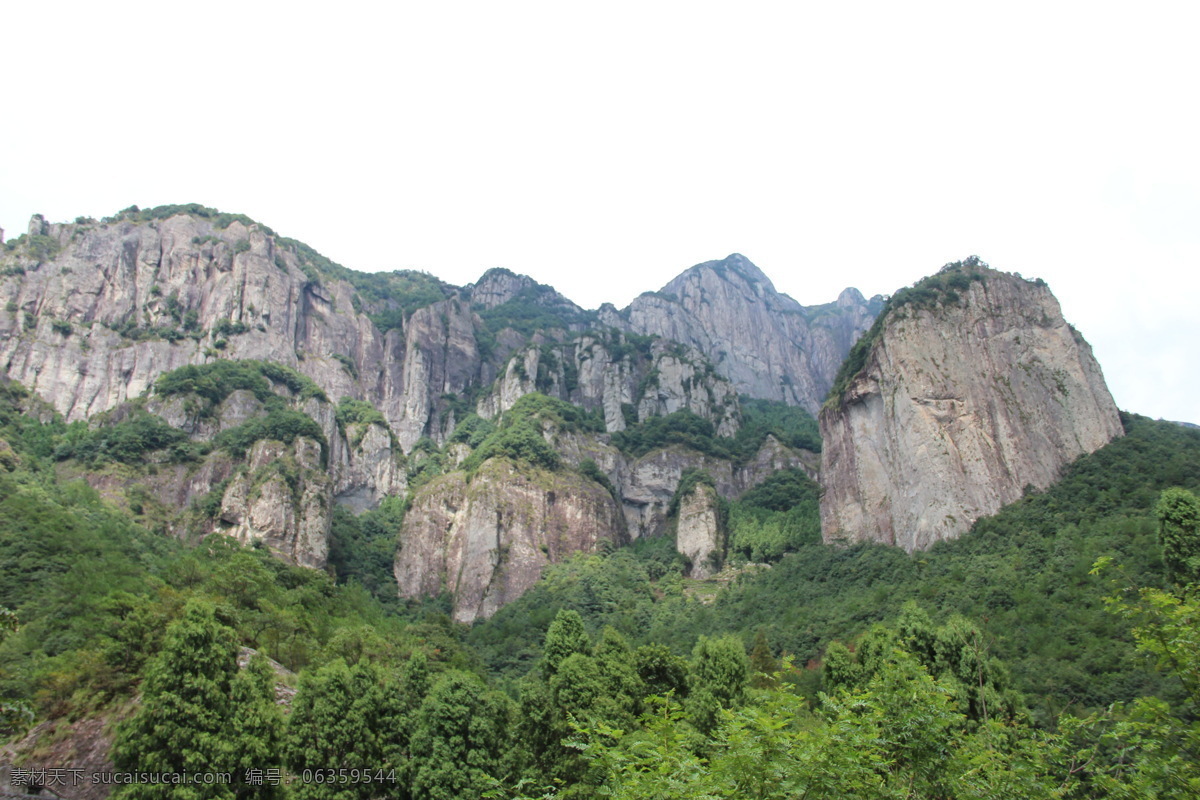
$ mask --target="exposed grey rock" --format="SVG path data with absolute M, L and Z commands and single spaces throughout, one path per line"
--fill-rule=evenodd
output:
M 974 521 L 1020 498 L 1026 485 L 1042 490 L 1058 478 L 1063 467 L 1079 456 L 1095 450 L 1123 433 L 1117 411 L 1089 346 L 1063 318 L 1057 301 L 1044 284 L 981 268 L 982 280 L 971 282 L 959 301 L 940 304 L 931 309 L 907 305 L 889 315 L 862 368 L 841 398 L 833 398 L 819 416 L 823 439 L 821 525 L 826 541 L 881 541 L 913 551 L 963 534 Z
M 714 573 L 714 563 L 719 561 L 724 551 L 724 537 L 720 526 L 717 496 L 713 488 L 700 482 L 680 501 L 677 520 L 676 550 L 691 563 L 690 576 L 698 579 L 707 578 Z
M 777 293 L 769 279 L 746 258 L 735 253 L 722 261 L 707 262 L 688 269 L 657 292 L 641 295 L 620 313 L 610 307 L 601 309 L 600 320 L 607 324 L 687 344 L 705 354 L 741 394 L 803 406 L 816 413 L 851 345 L 871 325 L 882 299 L 864 300 L 858 290 L 848 289 L 832 305 L 805 307 L 786 295 Z
M 463 472 L 455 472 L 431 482 L 418 492 L 405 518 L 394 572 L 403 597 L 431 596 L 448 589 L 455 595 L 453 618 L 462 623 L 490 615 L 525 592 L 536 581 L 545 565 L 560 561 L 573 553 L 594 551 L 604 542 L 620 543 L 621 521 L 615 502 L 602 487 L 576 474 L 517 467 L 503 458 L 486 461 L 469 484 Z
M 218 529 L 246 544 L 260 539 L 273 550 L 299 565 L 320 568 L 325 566 L 328 550 L 328 535 L 331 522 L 330 505 L 330 481 L 321 464 L 319 443 L 305 437 L 298 437 L 290 448 L 280 442 L 265 440 L 255 443 L 247 456 L 246 469 L 234 476 L 225 490 L 218 519 L 221 524 Z M 272 469 L 274 463 L 291 458 L 299 473 L 299 486 L 293 487 L 283 475 Z

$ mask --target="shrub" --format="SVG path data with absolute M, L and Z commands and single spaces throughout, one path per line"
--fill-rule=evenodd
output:
M 328 443 L 320 427 L 313 419 L 302 412 L 286 408 L 271 408 L 265 417 L 254 418 L 234 428 L 223 431 L 214 439 L 214 445 L 227 450 L 236 457 L 240 458 L 244 457 L 246 450 L 258 441 L 266 439 L 279 441 L 291 445 L 300 435 L 320 442 L 322 455 L 322 464 L 326 463 Z

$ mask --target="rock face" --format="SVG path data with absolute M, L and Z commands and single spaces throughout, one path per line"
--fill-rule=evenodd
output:
M 418 492 L 405 519 L 394 572 L 403 598 L 449 591 L 454 594 L 454 618 L 462 623 L 489 616 L 532 586 L 547 564 L 558 562 L 575 552 L 592 552 L 605 543 L 619 544 L 623 538 L 623 521 L 613 498 L 603 487 L 577 474 L 561 472 L 552 473 L 494 458 L 484 463 L 469 483 L 464 472 L 456 472 L 433 481 Z
M 707 262 L 688 269 L 657 292 L 642 295 L 621 313 L 610 307 L 601 310 L 601 320 L 608 324 L 686 344 L 705 354 L 741 394 L 803 406 L 815 415 L 852 343 L 870 326 L 882 303 L 882 297 L 867 301 L 855 288 L 844 291 L 835 303 L 807 308 L 775 290 L 770 280 L 744 256 L 734 254 L 721 261 Z
M 247 469 L 236 474 L 224 491 L 217 521 L 218 529 L 246 544 L 260 539 L 273 550 L 299 565 L 322 569 L 326 565 L 331 512 L 329 497 L 329 478 L 322 468 L 319 443 L 299 436 L 290 449 L 277 441 L 261 440 L 254 445 L 247 457 Z M 292 467 L 295 480 L 290 482 L 285 471 L 274 469 L 278 463 Z
M 151 390 L 160 376 L 179 368 L 241 358 L 285 366 L 314 381 L 326 399 L 288 395 L 289 409 L 309 416 L 322 431 L 288 444 L 263 437 L 236 457 L 221 447 L 183 463 L 156 453 L 152 465 L 85 477 L 131 508 L 154 500 L 168 530 L 181 535 L 223 531 L 244 541 L 261 540 L 296 564 L 325 565 L 333 502 L 361 512 L 408 490 L 409 470 L 452 468 L 467 456 L 465 443 L 446 446 L 458 423 L 471 413 L 495 420 L 524 396 L 537 391 L 601 414 L 608 433 L 685 409 L 709 421 L 719 436 L 732 436 L 741 425 L 738 392 L 815 409 L 854 338 L 869 326 L 878 304 L 848 289 L 836 303 L 806 308 L 776 292 L 767 277 L 741 255 L 697 266 L 623 310 L 586 311 L 549 287 L 506 270 L 489 270 L 473 285 L 455 288 L 418 272 L 359 275 L 246 218 L 193 206 L 125 211 L 107 220 L 57 224 L 35 216 L 26 234 L 0 246 L 0 376 L 20 380 L 72 421 L 137 406 L 184 432 L 195 445 L 268 415 L 261 398 L 239 389 L 201 415 L 196 395 L 156 396 Z M 813 469 L 813 455 L 771 441 L 744 466 L 674 446 L 631 459 L 617 450 L 603 433 L 571 438 L 547 432 L 565 467 L 539 479 L 486 464 L 469 486 L 447 475 L 419 493 L 397 569 L 409 594 L 454 590 L 459 619 L 490 613 L 528 587 L 543 564 L 602 542 L 662 533 L 681 472 L 695 466 L 711 473 L 722 496 L 736 496 L 784 465 Z M 338 417 L 342 397 L 364 402 L 380 413 L 354 421 Z M 590 459 L 612 483 L 613 495 L 576 471 Z
M 985 268 L 980 262 L 970 260 L 964 265 L 953 265 L 907 292 L 911 302 L 900 304 L 905 295 L 898 292 L 859 370 L 840 397 L 831 397 L 819 416 L 823 443 L 821 516 L 826 542 L 874 540 L 914 551 L 960 535 L 976 520 L 1021 497 L 1025 487 L 1045 488 L 1058 478 L 1063 467 L 1079 456 L 1093 451 L 1123 433 L 1117 410 L 1088 344 L 1063 318 L 1058 303 L 1045 285 Z
M 613 470 L 622 502 L 630 537 L 634 539 L 662 534 L 668 521 L 668 509 L 684 472 L 690 469 L 703 471 L 713 478 L 718 492 L 722 497 L 737 497 L 779 470 L 793 467 L 802 469 L 812 478 L 816 479 L 818 456 L 809 451 L 785 447 L 772 437 L 768 437 L 754 458 L 744 465 L 736 467 L 726 460 L 712 457 L 678 445 L 674 445 L 654 450 L 639 458 L 619 461 Z
M 660 339 L 633 344 L 620 335 L 603 338 L 585 334 L 560 345 L 531 347 L 514 352 L 492 390 L 477 403 L 476 412 L 490 419 L 513 407 L 521 397 L 536 391 L 603 413 L 607 432 L 626 430 L 627 425 L 686 409 L 712 422 L 719 436 L 732 436 L 739 430 L 737 392 L 732 383 L 717 374 L 702 352 Z
M 724 542 L 721 530 L 716 491 L 713 487 L 700 483 L 680 501 L 677 522 L 676 550 L 691 562 L 690 576 L 694 578 L 707 578 L 715 572 L 715 564 L 724 552 Z

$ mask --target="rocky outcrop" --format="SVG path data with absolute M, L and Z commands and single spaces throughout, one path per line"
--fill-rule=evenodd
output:
M 686 409 L 711 422 L 718 435 L 731 436 L 741 424 L 737 392 L 814 407 L 851 342 L 870 322 L 873 305 L 851 289 L 829 306 L 805 308 L 775 291 L 763 273 L 739 255 L 696 267 L 624 310 L 586 311 L 548 287 L 506 270 L 489 270 L 473 285 L 456 289 L 420 273 L 356 274 L 244 217 L 193 207 L 169 207 L 64 225 L 34 218 L 27 234 L 0 247 L 0 373 L 28 385 L 72 421 L 131 406 L 155 414 L 199 444 L 269 414 L 260 396 L 239 388 L 212 408 L 190 395 L 157 396 L 151 389 L 163 373 L 225 359 L 247 359 L 287 366 L 315 382 L 321 391 L 286 397 L 289 409 L 310 416 L 321 430 L 288 444 L 263 438 L 236 458 L 227 447 L 194 454 L 180 463 L 160 452 L 144 467 L 126 464 L 87 478 L 130 508 L 156 503 L 154 522 L 180 534 L 222 530 L 244 541 L 261 540 L 295 563 L 323 566 L 333 502 L 362 511 L 408 489 L 407 469 L 440 471 L 465 459 L 465 444 L 444 448 L 461 419 L 472 412 L 494 420 L 524 396 L 537 391 L 602 414 L 606 432 Z M 451 477 L 431 484 L 468 509 L 496 509 L 516 521 L 491 571 L 483 566 L 498 550 L 478 543 L 489 523 L 483 511 L 456 516 L 445 545 L 409 548 L 405 579 L 412 592 L 426 593 L 435 579 L 454 585 L 461 619 L 487 613 L 523 591 L 544 562 L 603 541 L 663 533 L 670 501 L 684 469 L 704 468 L 724 496 L 735 496 L 781 466 L 812 465 L 813 456 L 770 440 L 752 462 L 740 466 L 676 446 L 630 459 L 589 423 L 572 432 L 543 430 L 568 468 L 593 460 L 612 483 L 611 492 L 569 469 L 536 481 L 526 470 L 500 477 L 493 463 L 455 491 Z M 344 397 L 366 402 L 383 416 L 348 422 L 338 403 Z M 582 531 L 550 535 L 534 528 L 584 519 Z M 203 515 L 183 510 L 202 505 Z
M 675 445 L 654 450 L 639 458 L 617 463 L 609 469 L 599 458 L 600 467 L 616 475 L 615 481 L 620 495 L 630 537 L 634 539 L 662 534 L 666 529 L 670 505 L 683 474 L 690 469 L 704 472 L 712 478 L 717 491 L 722 497 L 736 498 L 780 469 L 799 468 L 815 479 L 817 474 L 818 455 L 809 451 L 786 447 L 769 435 L 756 456 L 743 465 L 735 465 L 727 460 L 706 455 L 685 447 Z
M 719 436 L 734 436 L 739 426 L 737 393 L 732 384 L 718 375 L 701 352 L 659 339 L 632 344 L 620 334 L 606 339 L 587 334 L 562 345 L 531 347 L 514 353 L 492 390 L 477 403 L 476 411 L 481 417 L 494 418 L 513 407 L 520 398 L 535 391 L 602 413 L 608 432 L 625 430 L 629 424 L 686 409 L 712 422 Z
M 378 423 L 355 423 L 346 426 L 344 442 L 347 446 L 334 448 L 340 461 L 331 471 L 334 480 L 333 491 L 337 501 L 356 512 L 364 511 L 378 506 L 382 498 L 403 494 L 407 488 L 407 478 L 398 444 L 388 428 Z
M 915 551 L 963 534 L 975 520 L 1021 497 L 1025 487 L 1045 488 L 1058 478 L 1064 465 L 1123 434 L 1117 410 L 1088 344 L 1063 318 L 1058 303 L 1044 283 L 986 269 L 979 261 L 953 266 L 892 299 L 891 309 L 863 354 L 862 366 L 838 396 L 831 398 L 819 416 L 823 441 L 821 518 L 825 541 L 879 541 Z
M 502 267 L 489 270 L 474 284 L 464 288 L 473 307 L 485 312 L 516 301 L 540 307 L 563 319 L 568 330 L 572 327 L 572 322 L 586 317 L 586 311 L 550 287 L 538 283 L 528 276 L 516 274 Z
M 494 458 L 482 465 L 471 481 L 464 472 L 455 472 L 431 482 L 417 493 L 403 524 L 400 549 L 395 564 L 395 574 L 402 597 L 432 596 L 447 590 L 454 595 L 454 618 L 462 623 L 489 616 L 532 586 L 547 564 L 559 562 L 574 552 L 593 552 L 605 543 L 620 544 L 624 527 L 614 500 L 603 487 L 573 472 L 550 472 Z
M 327 559 L 331 515 L 329 478 L 322 467 L 319 442 L 299 436 L 290 449 L 281 442 L 266 440 L 258 441 L 248 454 L 246 468 L 235 475 L 224 490 L 216 529 L 246 544 L 260 540 L 292 562 L 303 566 L 323 568 Z
M 882 297 L 868 301 L 855 289 L 846 289 L 834 304 L 806 307 L 775 290 L 770 280 L 744 256 L 734 254 L 721 261 L 707 262 L 688 269 L 657 292 L 643 294 L 620 313 L 610 306 L 601 309 L 602 323 L 686 344 L 706 355 L 720 374 L 729 379 L 741 394 L 803 406 L 815 415 L 851 345 L 871 324 L 882 303 Z
M 716 572 L 725 548 L 724 537 L 721 528 L 717 496 L 714 488 L 703 483 L 697 483 L 693 490 L 680 500 L 676 525 L 676 550 L 690 562 L 690 577 L 699 579 L 706 578 Z
M 215 358 L 258 359 L 289 366 L 313 379 L 332 399 L 348 396 L 369 401 L 383 412 L 405 450 L 421 437 L 442 435 L 441 398 L 491 378 L 482 366 L 474 335 L 478 321 L 466 301 L 453 296 L 417 310 L 384 333 L 368 317 L 373 299 L 363 300 L 348 282 L 314 272 L 312 252 L 256 224 L 237 219 L 220 228 L 217 219 L 179 213 L 166 219 L 140 220 L 120 217 L 103 223 L 50 224 L 34 219 L 39 233 L 10 243 L 0 254 L 0 360 L 4 373 L 50 400 L 70 420 L 84 419 L 142 394 L 161 374 L 187 364 L 202 364 Z

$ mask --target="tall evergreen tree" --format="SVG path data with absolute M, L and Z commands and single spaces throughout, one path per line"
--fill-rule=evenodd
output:
M 229 751 L 225 762 L 235 769 L 234 794 L 240 800 L 254 798 L 261 800 L 273 800 L 281 796 L 281 787 L 268 782 L 252 783 L 247 779 L 252 770 L 265 770 L 282 767 L 280 749 L 284 717 L 275 701 L 275 675 L 264 655 L 255 654 L 244 669 L 233 678 L 230 689 L 230 713 L 227 742 Z
M 741 641 L 732 635 L 713 638 L 701 636 L 693 651 L 691 675 L 692 679 L 687 706 L 690 720 L 694 726 L 707 734 L 716 726 L 719 709 L 735 707 L 743 702 L 749 678 L 749 660 Z
M 167 630 L 162 650 L 149 666 L 143 686 L 142 708 L 118 730 L 113 749 L 114 765 L 118 771 L 156 773 L 204 773 L 233 770 L 235 765 L 229 761 L 232 745 L 229 724 L 231 705 L 231 686 L 237 671 L 237 648 L 234 632 L 217 620 L 212 604 L 194 599 L 187 604 L 183 616 Z M 231 785 L 198 783 L 182 785 L 135 783 L 122 786 L 113 796 L 131 800 L 231 800 L 235 796 Z
M 305 674 L 293 703 L 286 734 L 284 753 L 287 764 L 293 774 L 303 774 L 306 770 L 326 774 L 325 770 L 377 770 L 385 764 L 381 737 L 384 733 L 382 722 L 386 715 L 386 700 L 377 669 L 364 660 L 348 668 L 342 659 L 336 659 L 315 672 Z M 380 793 L 381 785 L 373 781 L 351 782 L 345 775 L 331 774 L 333 779 L 326 781 L 303 781 L 293 786 L 295 800 L 356 800 L 373 797 Z M 392 785 L 384 784 L 384 792 L 391 793 Z
M 590 648 L 590 641 L 580 615 L 577 611 L 566 609 L 559 611 L 547 632 L 544 642 L 544 650 L 545 658 L 544 667 L 547 677 L 553 676 L 562 662 L 571 655 L 579 653 L 587 653 Z
M 493 780 L 505 777 L 508 746 L 506 739 L 510 711 L 508 698 L 489 691 L 478 677 L 470 673 L 454 670 L 443 675 L 422 703 L 412 736 L 411 750 L 415 766 L 412 787 L 414 800 L 456 800 L 460 798 L 479 797 L 494 786 Z
M 1162 492 L 1155 511 L 1159 521 L 1159 542 L 1163 549 L 1163 559 L 1167 580 L 1172 583 L 1185 585 L 1200 582 L 1200 500 L 1190 491 L 1180 488 L 1170 488 Z

